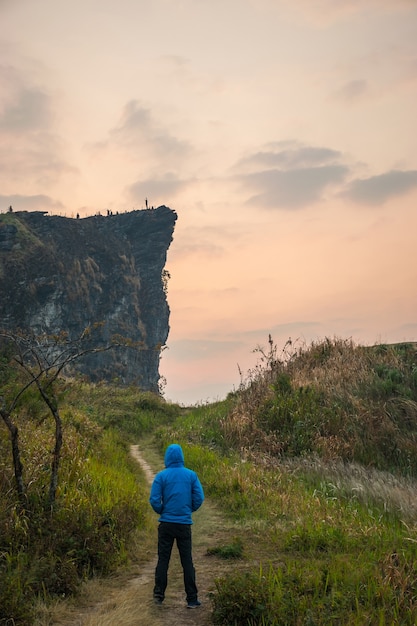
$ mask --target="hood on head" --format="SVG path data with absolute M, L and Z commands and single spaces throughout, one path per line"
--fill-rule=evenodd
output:
M 172 444 L 166 449 L 165 456 L 165 467 L 178 466 L 184 466 L 184 457 L 182 449 L 179 444 Z

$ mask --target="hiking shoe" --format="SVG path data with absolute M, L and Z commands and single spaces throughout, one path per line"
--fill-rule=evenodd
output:
M 187 607 L 187 608 L 192 609 L 193 609 L 197 608 L 201 606 L 201 602 L 198 600 L 194 600 L 196 601 L 188 602 Z
M 157 596 L 154 596 L 154 604 L 158 605 L 162 605 L 163 601 L 163 599 Z

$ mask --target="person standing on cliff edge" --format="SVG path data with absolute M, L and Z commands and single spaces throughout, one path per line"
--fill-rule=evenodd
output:
M 155 582 L 153 596 L 156 604 L 162 604 L 168 581 L 168 569 L 174 540 L 176 540 L 182 566 L 187 605 L 190 609 L 199 607 L 201 603 L 198 599 L 198 590 L 196 584 L 195 570 L 192 557 L 192 536 L 191 529 L 193 512 L 200 508 L 204 500 L 204 492 L 196 472 L 185 467 L 184 456 L 181 446 L 177 444 L 171 444 L 166 450 L 164 459 L 165 469 L 159 472 L 155 477 L 151 489 L 149 502 L 155 512 L 160 515 L 158 531 L 158 560 L 155 572 Z

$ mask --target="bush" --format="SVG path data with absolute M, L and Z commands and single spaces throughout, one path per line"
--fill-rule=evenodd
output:
M 399 553 L 390 551 L 377 564 L 371 559 L 358 559 L 355 568 L 348 568 L 344 557 L 335 555 L 326 563 L 288 561 L 277 568 L 270 567 L 269 572 L 255 571 L 237 572 L 215 581 L 215 589 L 211 596 L 213 607 L 213 623 L 219 626 L 276 626 L 306 624 L 325 626 L 332 624 L 377 624 L 381 625 L 396 624 L 412 626 L 416 623 L 417 613 L 415 590 L 417 572 L 413 557 L 405 558 Z
M 78 383 L 69 390 L 67 401 L 68 405 L 88 416 L 97 424 L 106 429 L 110 429 L 120 432 L 125 439 L 129 438 L 133 441 L 147 433 L 151 432 L 157 425 L 168 424 L 178 416 L 179 409 L 177 405 L 168 403 L 158 396 L 149 392 L 142 392 L 135 387 L 124 388 L 113 385 Z
M 417 350 L 414 344 L 384 345 L 372 347 L 355 346 L 351 340 L 329 339 L 297 349 L 292 345 L 292 353 L 286 352 L 285 358 L 277 359 L 277 350 L 270 338 L 270 353 L 264 354 L 261 366 L 249 374 L 246 384 L 242 384 L 229 413 L 219 421 L 224 444 L 246 454 L 263 454 L 283 458 L 317 456 L 326 460 L 356 461 L 366 466 L 417 476 Z
M 33 573 L 31 569 L 30 559 L 24 549 L 16 552 L 12 551 L 4 551 L 0 552 L 0 624 L 30 624 L 33 616 L 33 596 L 32 577 Z
M 243 557 L 243 544 L 240 538 L 235 538 L 232 543 L 207 549 L 207 553 L 209 556 L 214 555 L 226 560 L 231 559 L 239 559 Z
M 43 419 L 38 403 L 30 400 L 23 405 L 16 419 L 19 429 L 25 480 L 28 486 L 25 508 L 18 502 L 16 497 L 10 448 L 5 426 L 0 424 L 0 620 L 13 620 L 13 624 L 29 624 L 35 597 L 47 598 L 68 596 L 76 592 L 81 582 L 92 575 L 107 575 L 127 560 L 127 546 L 136 530 L 147 525 L 147 491 L 140 481 L 138 469 L 129 456 L 128 447 L 121 434 L 113 429 L 100 426 L 74 405 L 62 402 L 62 413 L 65 426 L 56 502 L 53 511 L 44 505 L 49 483 L 50 448 L 52 438 L 50 421 Z
M 213 607 L 212 619 L 214 624 L 228 626 L 240 626 L 244 624 L 254 623 L 259 624 L 261 619 L 267 617 L 270 612 L 269 601 L 269 590 L 263 579 L 262 575 L 252 572 L 242 572 L 215 581 L 215 592 L 211 596 Z

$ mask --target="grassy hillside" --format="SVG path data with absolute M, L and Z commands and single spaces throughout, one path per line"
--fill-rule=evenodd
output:
M 189 464 L 198 471 L 209 497 L 215 498 L 240 529 L 236 544 L 243 546 L 244 559 L 237 565 L 235 575 L 217 581 L 213 596 L 213 619 L 215 624 L 321 625 L 336 624 L 417 624 L 417 528 L 416 521 L 417 419 L 416 351 L 414 345 L 358 347 L 349 341 L 327 340 L 298 351 L 287 345 L 280 355 L 271 341 L 268 353 L 261 352 L 260 365 L 226 402 L 194 408 L 168 428 L 162 428 L 155 434 L 162 448 L 173 439 L 183 444 Z
M 33 624 L 36 602 L 40 598 L 47 602 L 54 598 L 63 598 L 76 593 L 83 581 L 94 576 L 106 576 L 128 562 L 132 548 L 147 532 L 149 519 L 148 488 L 135 463 L 128 457 L 129 441 L 138 438 L 153 427 L 171 418 L 173 408 L 151 394 L 140 393 L 135 389 L 121 389 L 60 381 L 58 399 L 64 425 L 63 446 L 56 503 L 53 512 L 46 507 L 55 427 L 46 407 L 33 389 L 26 392 L 13 417 L 19 429 L 19 439 L 27 491 L 24 505 L 17 499 L 9 434 L 1 419 L 0 426 L 0 624 Z M 19 386 L 18 374 L 2 381 L 2 394 L 7 397 L 10 388 Z
M 0 424 L 0 571 L 3 583 L 0 589 L 0 621 L 13 618 L 16 624 L 29 624 L 34 614 L 33 599 L 40 595 L 47 599 L 77 592 L 81 580 L 92 575 L 105 575 L 127 561 L 127 545 L 138 544 L 147 531 L 147 488 L 127 456 L 127 444 L 150 434 L 161 451 L 175 440 L 183 445 L 188 465 L 198 471 L 206 492 L 235 524 L 236 536 L 232 545 L 218 547 L 218 554 L 236 557 L 235 575 L 212 582 L 213 624 L 240 625 L 416 624 L 417 620 L 417 528 L 416 521 L 417 425 L 417 358 L 414 344 L 365 348 L 336 338 L 299 349 L 287 344 L 280 353 L 271 340 L 267 351 L 259 350 L 259 366 L 243 380 L 239 390 L 221 402 L 183 409 L 134 390 L 80 383 L 62 384 L 60 401 L 65 417 L 65 453 L 55 514 L 42 509 L 51 427 L 36 394 L 28 394 L 18 412 L 30 506 L 22 512 L 16 503 L 6 429 Z

